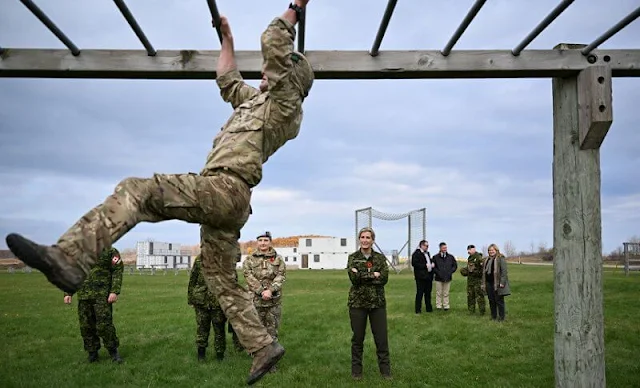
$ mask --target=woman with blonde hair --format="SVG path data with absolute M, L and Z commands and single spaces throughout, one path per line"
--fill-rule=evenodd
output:
M 482 288 L 488 297 L 492 320 L 504 321 L 505 317 L 505 304 L 504 297 L 510 295 L 510 289 L 508 275 L 506 258 L 500 252 L 497 244 L 491 244 L 488 248 L 488 256 L 483 261 L 483 265 Z

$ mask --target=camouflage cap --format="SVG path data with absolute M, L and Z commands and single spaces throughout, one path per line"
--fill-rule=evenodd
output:
M 290 55 L 293 63 L 293 68 L 292 81 L 300 91 L 303 98 L 307 97 L 314 81 L 314 72 L 308 60 L 302 53 L 295 51 Z

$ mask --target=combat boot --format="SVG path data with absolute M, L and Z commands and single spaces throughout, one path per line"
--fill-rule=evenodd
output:
M 285 355 L 285 349 L 277 342 L 275 341 L 270 344 L 257 351 L 253 356 L 253 361 L 247 381 L 247 385 L 252 385 L 258 381 L 275 366 L 280 359 Z
M 200 361 L 204 361 L 206 358 L 206 348 L 204 347 L 198 347 L 197 351 L 198 355 L 198 360 Z
M 99 358 L 99 355 L 97 351 L 93 352 L 89 352 L 88 357 L 88 362 L 90 363 L 97 362 Z
M 80 267 L 72 265 L 60 248 L 56 246 L 46 246 L 37 244 L 29 240 L 18 234 L 12 233 L 6 236 L 7 245 L 14 255 L 28 266 L 36 269 L 43 273 L 49 281 L 63 291 L 73 294 L 79 289 L 87 275 Z
M 118 363 L 122 363 L 123 360 L 122 359 L 119 354 L 117 347 L 116 349 L 109 349 L 109 353 L 112 359 L 112 362 Z

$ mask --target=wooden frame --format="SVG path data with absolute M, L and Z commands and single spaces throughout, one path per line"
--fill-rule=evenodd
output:
M 595 51 L 586 57 L 577 50 L 527 50 L 515 56 L 508 50 L 457 50 L 445 56 L 438 51 L 384 51 L 373 57 L 366 51 L 309 51 L 305 54 L 312 65 L 317 79 L 404 79 L 521 78 L 564 77 L 574 75 L 587 68 L 594 66 L 605 66 L 610 69 L 612 77 L 640 77 L 640 50 L 607 50 Z M 79 56 L 74 56 L 70 51 L 62 49 L 6 49 L 0 56 L 0 77 L 96 78 L 155 79 L 214 79 L 219 51 L 175 50 L 158 50 L 152 57 L 144 50 L 83 50 Z M 246 79 L 261 79 L 262 55 L 260 51 L 237 51 L 236 56 L 239 70 Z
M 523 50 L 575 0 L 564 0 L 547 15 L 513 50 L 453 50 L 454 46 L 486 1 L 476 0 L 442 51 L 378 51 L 398 0 L 389 0 L 371 51 L 304 51 L 304 16 L 298 28 L 298 50 L 305 52 L 313 66 L 317 79 L 431 79 L 454 78 L 553 78 L 554 153 L 553 160 L 555 333 L 554 348 L 556 387 L 606 387 L 605 368 L 602 267 L 600 147 L 612 123 L 612 77 L 640 77 L 640 49 L 626 50 L 595 50 L 603 43 L 640 16 L 640 6 L 630 13 L 588 45 L 560 44 L 553 50 Z M 218 52 L 191 50 L 155 50 L 148 40 L 122 0 L 114 1 L 146 50 L 79 50 L 31 0 L 20 0 L 70 50 L 50 49 L 0 48 L 0 77 L 168 79 L 214 79 Z M 237 52 L 237 64 L 246 79 L 259 79 L 262 59 L 259 51 Z M 206 0 L 220 40 L 218 9 L 215 0 Z

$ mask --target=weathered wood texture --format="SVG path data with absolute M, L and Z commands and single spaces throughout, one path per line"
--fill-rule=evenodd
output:
M 438 51 L 382 51 L 374 58 L 365 51 L 306 51 L 307 55 L 314 68 L 317 79 L 424 79 L 447 78 L 518 78 L 563 77 L 576 74 L 585 68 L 595 65 L 609 65 L 614 77 L 640 76 L 640 50 L 611 50 L 595 51 L 593 64 L 577 50 L 525 50 L 518 56 L 513 56 L 510 50 L 489 51 L 455 50 L 445 57 Z M 0 56 L 0 77 L 95 78 L 182 79 L 213 79 L 219 51 L 160 50 L 153 58 L 143 50 L 83 50 L 76 58 L 66 49 L 15 49 L 7 48 Z M 260 51 L 238 51 L 236 55 L 239 69 L 246 79 L 260 79 L 262 57 Z
M 553 79 L 553 109 L 554 141 L 553 163 L 554 251 L 555 337 L 554 346 L 556 387 L 602 388 L 606 386 L 605 367 L 602 266 L 601 216 L 600 189 L 601 185 L 599 149 L 580 150 L 578 110 L 578 76 Z
M 607 66 L 594 66 L 585 69 L 578 74 L 578 91 L 580 142 L 582 149 L 599 149 L 611 125 L 613 120 L 612 93 L 612 84 L 611 69 Z

